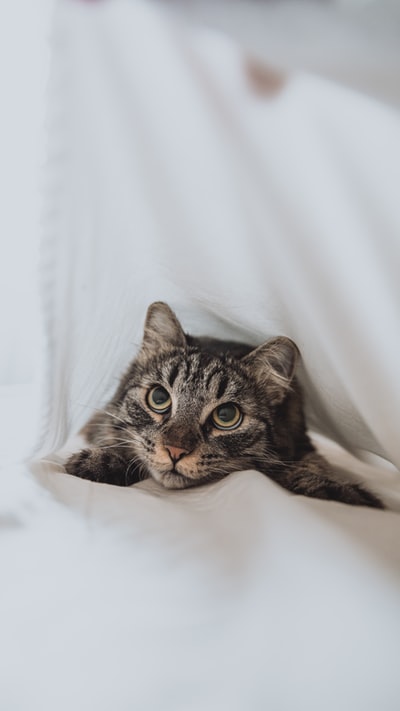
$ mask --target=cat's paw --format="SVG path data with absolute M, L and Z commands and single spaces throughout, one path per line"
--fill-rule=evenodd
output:
M 316 498 L 335 501 L 355 506 L 371 507 L 373 508 L 384 509 L 385 507 L 378 497 L 358 484 L 346 483 L 342 483 L 332 479 L 323 478 L 319 478 L 313 481 L 308 482 L 306 487 L 295 485 L 292 490 L 296 493 L 299 493 Z
M 75 476 L 93 481 L 102 481 L 102 472 L 101 463 L 99 460 L 98 452 L 93 449 L 84 449 L 72 455 L 64 465 L 67 472 L 68 473 Z
M 330 470 L 329 463 L 318 453 L 312 452 L 299 461 L 294 469 L 288 469 L 283 477 L 277 481 L 295 493 L 315 498 L 335 501 L 352 505 L 384 509 L 385 507 L 378 497 L 359 484 L 338 481 Z
M 342 494 L 343 498 L 339 499 L 346 503 L 353 505 L 371 507 L 381 509 L 385 509 L 384 505 L 378 497 L 358 484 L 344 484 L 342 487 Z
M 83 479 L 120 486 L 127 486 L 138 481 L 135 478 L 135 469 L 131 473 L 131 469 L 123 456 L 116 449 L 108 447 L 104 449 L 98 448 L 91 448 L 84 449 L 72 455 L 66 462 L 65 468 L 68 473 Z

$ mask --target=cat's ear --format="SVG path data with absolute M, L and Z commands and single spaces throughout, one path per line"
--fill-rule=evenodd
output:
M 268 341 L 252 351 L 242 359 L 242 362 L 266 388 L 271 404 L 276 405 L 283 401 L 289 390 L 295 371 L 297 361 L 300 354 L 298 348 L 292 340 L 283 336 L 279 336 Z
M 142 345 L 142 349 L 148 353 L 156 353 L 162 350 L 169 350 L 175 348 L 181 348 L 187 345 L 185 334 L 177 318 L 168 305 L 162 302 L 154 302 L 149 306 L 146 316 Z

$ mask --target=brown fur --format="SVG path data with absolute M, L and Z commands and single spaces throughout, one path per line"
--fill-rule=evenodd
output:
M 158 302 L 149 306 L 141 349 L 122 379 L 114 396 L 105 408 L 95 414 L 82 431 L 91 447 L 75 454 L 66 462 L 68 473 L 95 481 L 125 486 L 151 476 L 167 488 L 184 488 L 219 480 L 235 470 L 257 469 L 294 493 L 352 504 L 383 508 L 377 497 L 357 484 L 337 482 L 330 472 L 328 463 L 315 451 L 306 430 L 301 390 L 294 373 L 299 351 L 289 338 L 277 337 L 256 348 L 243 344 L 226 342 L 208 338 L 195 338 L 184 333 L 175 315 L 167 305 Z M 160 412 L 150 405 L 149 395 L 155 387 L 170 403 L 166 412 Z M 237 412 L 238 420 L 231 428 L 215 416 Z

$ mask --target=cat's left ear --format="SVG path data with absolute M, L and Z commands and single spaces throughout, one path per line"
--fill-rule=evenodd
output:
M 149 306 L 146 316 L 142 345 L 142 349 L 149 354 L 158 352 L 161 350 L 169 350 L 175 348 L 184 348 L 187 344 L 184 332 L 175 314 L 167 304 L 162 302 L 154 302 Z
M 294 375 L 297 361 L 300 353 L 295 343 L 290 339 L 284 336 L 280 336 L 270 340 L 252 351 L 242 359 L 242 363 L 247 367 L 266 388 L 271 404 L 276 405 L 283 401 L 287 394 Z

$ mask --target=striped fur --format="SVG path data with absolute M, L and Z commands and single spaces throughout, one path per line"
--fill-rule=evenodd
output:
M 196 338 L 186 335 L 173 312 L 166 304 L 155 302 L 148 310 L 141 349 L 122 379 L 114 396 L 105 408 L 94 415 L 82 431 L 91 446 L 73 456 L 66 462 L 66 469 L 71 474 L 96 481 L 125 486 L 130 485 L 150 476 L 167 488 L 179 489 L 216 481 L 235 471 L 257 469 L 291 491 L 309 496 L 365 506 L 382 507 L 381 501 L 357 484 L 338 483 L 331 474 L 327 462 L 316 453 L 306 431 L 300 387 L 294 375 L 298 351 L 291 339 L 278 337 L 254 349 L 246 344 L 230 343 L 208 338 Z M 226 403 L 235 403 L 242 413 L 242 420 L 235 429 L 218 429 L 212 419 L 213 410 Z M 156 386 L 162 386 L 170 396 L 172 403 L 170 411 L 161 415 L 150 408 L 147 399 L 149 391 Z M 171 451 L 180 453 L 179 458 L 171 456 Z

